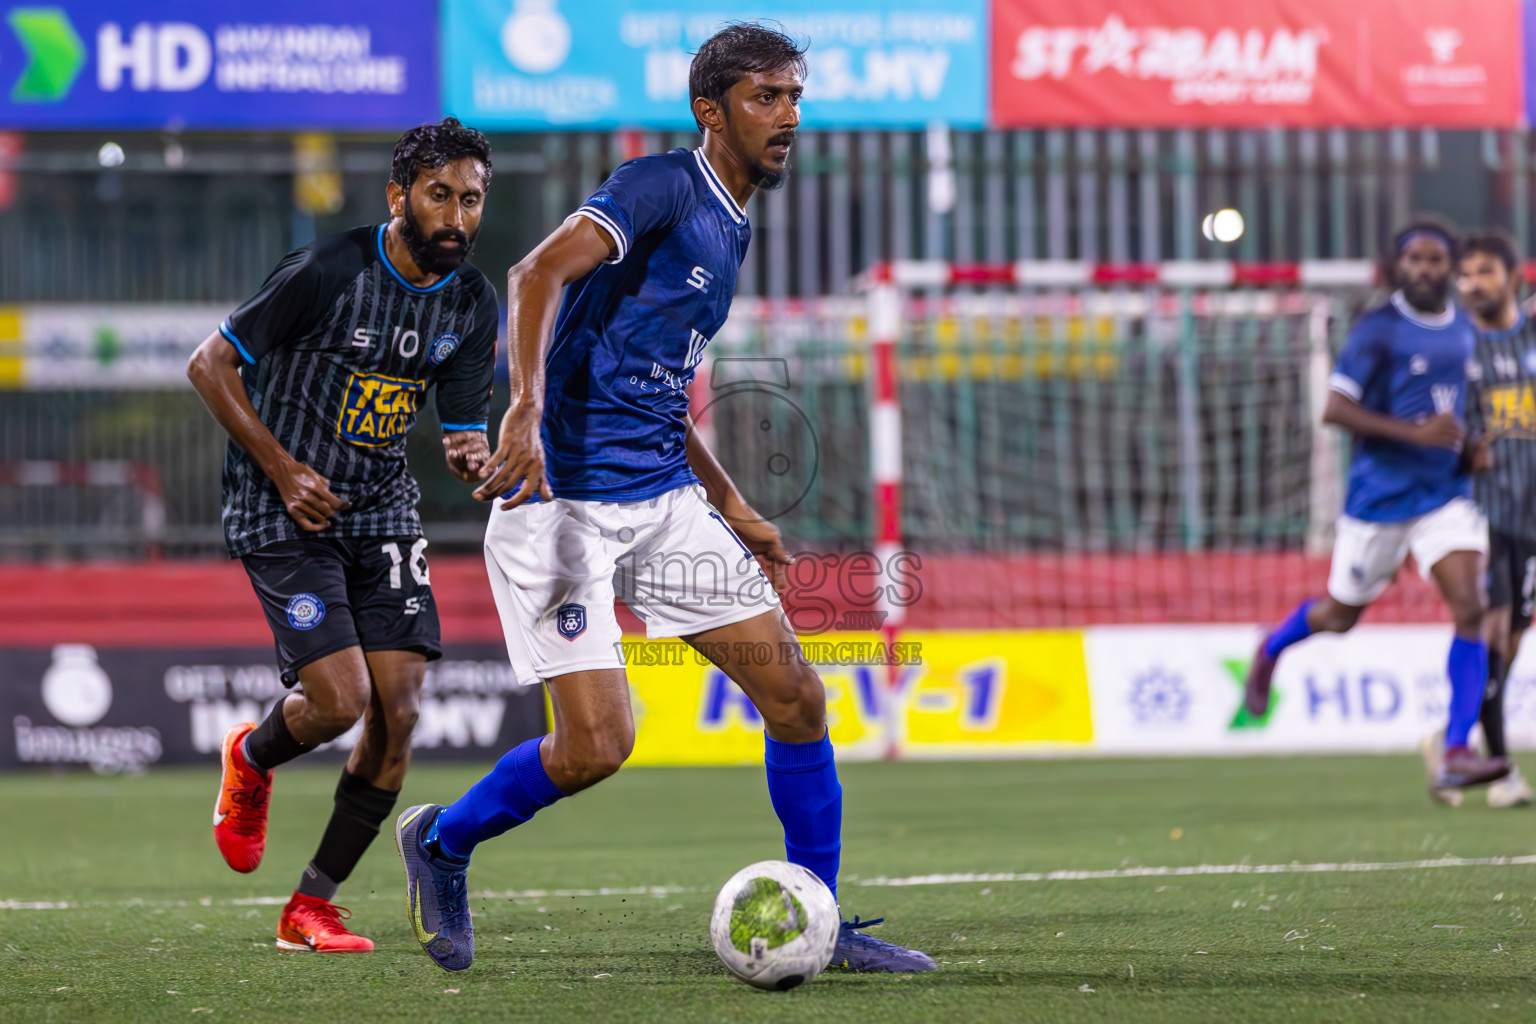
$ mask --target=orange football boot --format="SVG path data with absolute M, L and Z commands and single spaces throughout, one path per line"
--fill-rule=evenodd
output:
M 285 952 L 360 953 L 373 951 L 375 944 L 369 939 L 352 932 L 341 922 L 352 915 L 347 908 L 337 906 L 328 901 L 296 893 L 284 908 L 278 926 L 276 948 Z
M 227 732 L 222 745 L 222 777 L 213 819 L 215 840 L 222 855 L 230 867 L 241 873 L 253 872 L 260 864 L 265 849 L 268 806 L 271 788 L 271 775 L 256 769 L 246 761 L 242 744 L 246 735 L 256 727 L 253 723 L 241 723 Z

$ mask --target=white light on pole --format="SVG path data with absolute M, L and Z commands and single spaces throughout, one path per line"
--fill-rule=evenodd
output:
M 1241 237 L 1245 229 L 1244 219 L 1238 210 L 1230 208 L 1223 209 L 1206 215 L 1202 222 L 1201 229 L 1202 234 L 1207 240 L 1228 243 L 1235 241 Z

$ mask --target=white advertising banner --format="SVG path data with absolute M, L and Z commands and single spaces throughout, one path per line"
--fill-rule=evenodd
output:
M 34 389 L 129 388 L 178 388 L 187 386 L 186 363 L 193 350 L 215 330 L 234 304 L 211 305 L 125 304 L 34 304 L 0 307 L 0 356 L 14 361 L 8 372 L 0 372 L 5 385 Z
M 1412 751 L 1424 736 L 1444 726 L 1450 689 L 1445 666 L 1451 632 L 1448 624 L 1363 626 L 1345 635 L 1316 635 L 1286 651 L 1277 669 L 1270 711 L 1260 720 L 1251 719 L 1242 708 L 1243 680 L 1263 630 L 1245 626 L 1140 626 L 1092 628 L 1085 632 L 1085 652 L 1091 694 L 1095 750 L 1103 753 L 1148 755 Z M 1517 661 L 1506 696 L 1507 735 L 1512 748 L 1536 747 L 1536 657 L 1527 652 Z

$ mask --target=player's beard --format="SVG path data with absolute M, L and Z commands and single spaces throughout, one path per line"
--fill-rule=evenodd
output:
M 1488 296 L 1480 293 L 1465 298 L 1464 305 L 1468 306 L 1481 319 L 1486 322 L 1497 322 L 1501 317 L 1505 309 L 1506 299 L 1502 296 Z
M 1407 302 L 1418 310 L 1429 313 L 1438 313 L 1446 307 L 1450 282 L 1449 276 L 1433 282 L 1403 282 L 1401 289 Z
M 443 228 L 434 233 L 430 239 L 423 237 L 408 196 L 405 201 L 401 236 L 413 261 L 423 273 L 443 276 L 455 272 L 472 250 L 474 240 L 455 228 Z M 443 244 L 451 241 L 458 241 L 457 247 Z
M 788 157 L 782 168 L 774 169 L 761 162 L 753 162 L 750 171 L 750 181 L 755 187 L 765 190 L 775 190 L 783 186 L 788 172 Z M 775 136 L 768 141 L 769 146 L 781 144 L 792 146 L 795 140 L 795 132 L 789 131 Z

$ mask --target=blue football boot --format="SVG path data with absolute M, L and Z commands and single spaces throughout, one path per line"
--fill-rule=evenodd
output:
M 426 804 L 408 807 L 397 819 L 395 830 L 396 845 L 406 871 L 408 908 L 413 932 L 425 951 L 443 970 L 462 971 L 471 966 L 474 956 L 474 933 L 467 895 L 467 862 L 452 862 L 425 847 L 423 840 L 443 809 L 441 805 Z
M 854 921 L 842 921 L 834 954 L 830 966 L 857 972 L 922 972 L 936 969 L 936 962 L 925 953 L 880 940 L 866 934 L 861 929 L 881 924 L 884 919 L 880 918 L 861 922 L 856 915 Z

